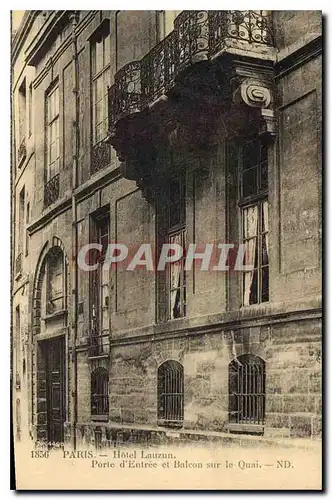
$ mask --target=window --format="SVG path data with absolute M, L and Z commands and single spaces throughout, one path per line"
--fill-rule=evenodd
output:
M 110 33 L 109 22 L 105 22 L 94 38 L 91 43 L 92 101 L 92 131 L 93 145 L 97 144 L 107 136 L 108 128 L 108 87 L 110 84 Z
M 92 418 L 103 417 L 108 419 L 109 409 L 109 402 L 108 389 L 109 379 L 108 372 L 105 368 L 99 367 L 93 371 L 91 377 L 91 414 Z
M 172 181 L 169 187 L 168 198 L 168 243 L 180 244 L 185 253 L 186 243 L 186 235 L 185 186 L 184 179 Z M 168 298 L 168 306 L 169 312 L 168 316 L 172 319 L 182 317 L 186 315 L 186 274 L 184 270 L 184 257 L 180 260 L 169 264 L 167 268 Z
M 46 100 L 46 123 L 47 127 L 46 146 L 46 180 L 47 182 L 54 178 L 59 173 L 60 161 L 60 138 L 59 115 L 59 87 L 57 86 L 48 93 Z
M 94 263 L 98 262 L 98 268 L 90 274 L 91 278 L 91 302 L 90 307 L 91 327 L 90 350 L 90 355 L 93 356 L 108 354 L 109 348 L 109 270 L 104 269 L 103 265 L 108 247 L 109 239 L 109 211 L 104 209 L 96 215 L 92 217 L 91 226 L 91 243 L 98 243 L 102 245 L 102 251 L 93 254 Z
M 249 266 L 253 266 L 253 270 L 243 272 L 243 289 L 242 303 L 244 306 L 269 301 L 269 264 L 268 243 L 269 221 L 268 188 L 268 167 L 267 150 L 266 145 L 262 144 L 258 141 L 252 141 L 245 144 L 242 151 L 242 162 L 240 180 L 240 201 L 242 232 L 242 243 L 244 243 L 246 248 L 244 264 Z
M 181 11 L 168 10 L 164 11 L 156 11 L 156 20 L 157 38 L 157 42 L 158 42 L 165 38 L 174 28 L 174 20 Z
M 19 304 L 16 308 L 15 313 L 15 347 L 14 345 L 15 353 L 15 382 L 16 388 L 20 388 L 20 375 L 21 353 L 21 344 L 20 346 L 21 339 L 21 335 L 20 312 L 20 307 Z
M 29 138 L 32 134 L 32 108 L 33 110 L 32 103 L 32 83 L 30 83 L 29 88 L 29 98 L 28 107 L 29 113 L 28 113 L 29 131 Z
M 179 362 L 172 360 L 168 360 L 158 367 L 158 423 L 167 426 L 182 427 L 183 423 L 184 409 L 184 386 L 183 367 Z
M 19 210 L 18 217 L 19 215 L 18 228 L 18 244 L 17 248 L 18 250 L 18 254 L 21 254 L 23 250 L 24 232 L 24 224 L 25 198 L 25 187 L 23 187 L 20 192 L 19 197 Z
M 25 77 L 22 83 L 19 88 L 18 94 L 19 128 L 19 147 L 25 141 L 26 133 L 26 80 Z
M 62 311 L 65 307 L 64 296 L 65 298 L 64 289 L 65 291 L 64 275 L 65 277 L 64 255 L 60 247 L 55 247 L 49 251 L 47 265 L 47 305 L 46 310 L 47 314 L 52 314 L 58 311 Z
M 252 424 L 263 425 L 265 417 L 265 362 L 257 356 L 248 354 L 240 356 L 234 360 L 229 365 L 229 419 L 230 423 L 243 424 Z
M 29 252 L 29 234 L 27 229 L 28 223 L 29 225 L 30 213 L 30 204 L 28 201 L 26 208 L 26 233 L 25 250 L 25 255 L 27 256 Z

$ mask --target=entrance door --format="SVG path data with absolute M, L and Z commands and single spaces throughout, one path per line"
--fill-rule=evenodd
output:
M 48 419 L 48 441 L 53 442 L 63 442 L 63 426 L 65 419 L 65 347 L 64 338 L 47 341 L 47 385 Z

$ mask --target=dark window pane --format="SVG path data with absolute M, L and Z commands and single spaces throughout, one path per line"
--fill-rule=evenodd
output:
M 250 290 L 249 303 L 250 305 L 258 303 L 258 273 L 256 268 L 253 272 L 253 276 L 251 285 Z
M 180 196 L 181 198 L 180 187 L 180 182 L 175 182 L 170 185 L 169 191 L 169 226 L 171 227 L 180 223 L 181 221 L 181 203 Z
M 260 162 L 267 162 L 267 148 L 265 144 L 261 144 L 260 151 Z
M 245 197 L 253 195 L 257 193 L 257 170 L 256 168 L 252 168 L 252 169 L 244 171 L 242 174 L 242 196 Z
M 262 302 L 265 302 L 269 300 L 269 267 L 267 266 L 262 268 Z
M 268 165 L 267 161 L 263 161 L 265 162 L 261 163 L 261 170 L 260 189 L 262 190 L 266 190 L 268 187 Z
M 245 170 L 258 165 L 259 161 L 259 154 L 258 143 L 256 141 L 245 144 L 243 148 L 243 170 Z
M 267 244 L 268 236 L 267 234 L 263 234 L 262 237 L 262 265 L 268 265 L 269 263 L 268 253 L 268 249 Z

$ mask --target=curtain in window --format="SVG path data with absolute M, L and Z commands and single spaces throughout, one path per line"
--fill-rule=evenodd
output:
M 171 318 L 175 318 L 179 317 L 180 311 L 180 295 L 181 279 L 182 261 L 177 261 L 170 264 L 170 302 Z M 174 244 L 182 245 L 182 240 L 181 233 L 170 236 L 170 243 Z
M 106 68 L 100 75 L 94 79 L 93 84 L 93 141 L 95 145 L 102 140 L 107 135 L 108 123 L 108 86 L 110 83 L 110 69 Z
M 48 269 L 48 312 L 51 313 L 63 309 L 64 305 L 64 270 L 63 253 L 60 251 L 55 251 L 49 256 Z
M 244 236 L 246 248 L 245 261 L 245 265 L 255 266 L 255 257 L 257 244 L 258 226 L 258 206 L 256 205 L 244 209 L 243 213 L 244 221 L 243 219 L 244 229 Z M 250 298 L 251 290 L 253 282 L 254 274 L 254 268 L 252 271 L 248 271 L 244 273 L 244 298 L 243 302 L 245 306 L 250 304 Z

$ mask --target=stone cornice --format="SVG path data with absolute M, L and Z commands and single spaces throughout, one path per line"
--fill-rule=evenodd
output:
M 45 47 L 50 38 L 54 33 L 54 31 L 57 26 L 59 22 L 65 15 L 67 11 L 54 11 L 49 16 L 40 29 L 25 51 L 25 56 L 27 64 L 34 66 L 39 59 L 41 50 Z
M 13 40 L 12 44 L 11 61 L 12 65 L 14 64 L 17 57 L 29 33 L 31 27 L 38 14 L 39 10 L 32 10 L 30 11 L 26 11 L 23 18 L 20 26 Z
M 111 346 L 134 343 L 164 340 L 174 338 L 178 338 L 205 334 L 209 334 L 240 330 L 246 328 L 261 326 L 267 326 L 295 321 L 301 321 L 318 319 L 322 318 L 321 297 L 315 297 L 308 300 L 308 299 L 291 303 L 278 303 L 264 304 L 257 307 L 249 307 L 207 316 L 186 318 L 148 326 L 132 330 L 113 332 L 111 339 Z
M 30 223 L 27 229 L 30 235 L 32 235 L 46 225 L 52 220 L 71 207 L 73 196 L 77 203 L 78 202 L 92 195 L 95 191 L 104 187 L 115 180 L 120 178 L 120 174 L 119 167 L 114 167 L 112 166 L 102 170 L 93 176 L 87 181 L 78 187 L 72 192 L 49 207 L 36 219 Z
M 309 37 L 304 37 L 299 41 L 283 50 L 278 53 L 275 64 L 276 78 L 280 78 L 284 75 L 313 58 L 314 58 L 321 54 L 323 49 L 322 42 L 322 34 L 316 34 Z

